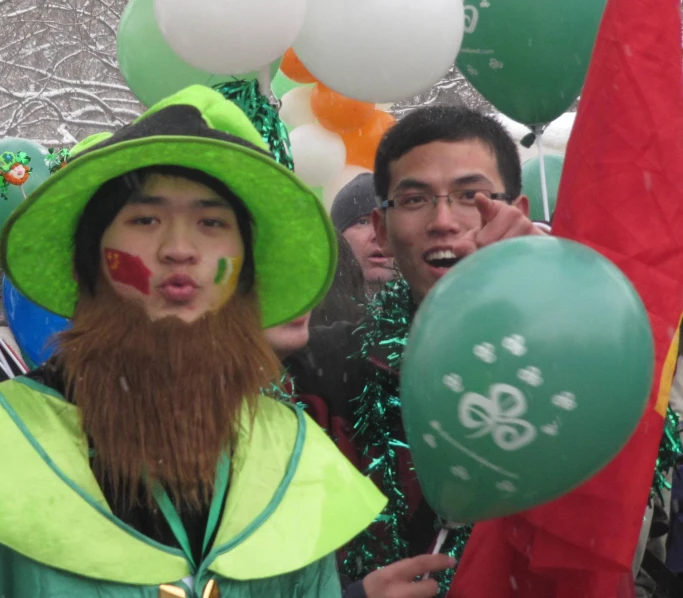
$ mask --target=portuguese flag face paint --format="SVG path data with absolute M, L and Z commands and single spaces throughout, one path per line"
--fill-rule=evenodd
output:
M 113 281 L 128 285 L 134 288 L 145 295 L 149 295 L 150 291 L 150 280 L 151 272 L 145 265 L 139 257 L 120 250 L 105 248 L 104 252 L 110 274 Z
M 216 274 L 214 280 L 215 284 L 220 287 L 220 291 L 215 308 L 218 309 L 224 305 L 232 296 L 236 289 L 243 262 L 243 257 L 223 257 L 218 260 Z

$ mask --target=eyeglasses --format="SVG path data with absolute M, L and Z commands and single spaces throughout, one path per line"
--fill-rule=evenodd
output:
M 440 198 L 445 197 L 450 207 L 475 207 L 475 196 L 479 193 L 492 200 L 502 200 L 509 203 L 514 199 L 510 194 L 493 192 L 486 190 L 462 190 L 454 191 L 446 195 L 437 195 L 428 191 L 413 192 L 397 195 L 391 200 L 386 200 L 381 203 L 381 208 L 395 208 L 400 211 L 404 212 L 417 211 L 432 203 L 435 208 Z

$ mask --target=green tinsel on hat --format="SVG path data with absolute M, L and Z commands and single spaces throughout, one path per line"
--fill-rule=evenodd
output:
M 260 93 L 259 83 L 256 79 L 252 81 L 235 81 L 214 86 L 224 97 L 238 105 L 248 117 L 270 148 L 272 154 L 279 163 L 289 169 L 294 171 L 294 166 L 288 132 L 283 122 L 279 117 L 277 108 L 273 105 L 267 97 Z

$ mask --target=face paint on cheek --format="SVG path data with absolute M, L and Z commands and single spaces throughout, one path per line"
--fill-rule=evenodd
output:
M 214 283 L 221 288 L 216 302 L 215 309 L 222 307 L 233 295 L 237 287 L 243 263 L 243 258 L 239 257 L 223 257 L 218 260 L 217 270 Z
M 149 295 L 150 291 L 150 279 L 152 272 L 146 267 L 141 258 L 120 250 L 105 248 L 104 253 L 110 275 L 113 281 L 128 285 L 134 288 L 145 295 Z

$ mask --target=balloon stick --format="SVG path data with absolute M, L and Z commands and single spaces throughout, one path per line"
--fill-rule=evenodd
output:
M 273 94 L 271 84 L 272 82 L 270 69 L 270 65 L 267 65 L 259 71 L 258 76 L 259 90 L 261 94 L 267 98 L 272 98 Z
M 547 222 L 550 222 L 550 214 L 548 196 L 547 184 L 544 160 L 544 152 L 542 140 L 542 127 L 537 125 L 533 127 L 536 137 L 538 149 L 539 167 L 541 180 L 541 184 L 544 218 Z
M 447 538 L 449 531 L 448 527 L 442 527 L 439 532 L 435 544 L 432 554 L 438 554 L 443 546 Z M 422 580 L 427 580 L 430 576 L 429 571 L 422 576 Z

